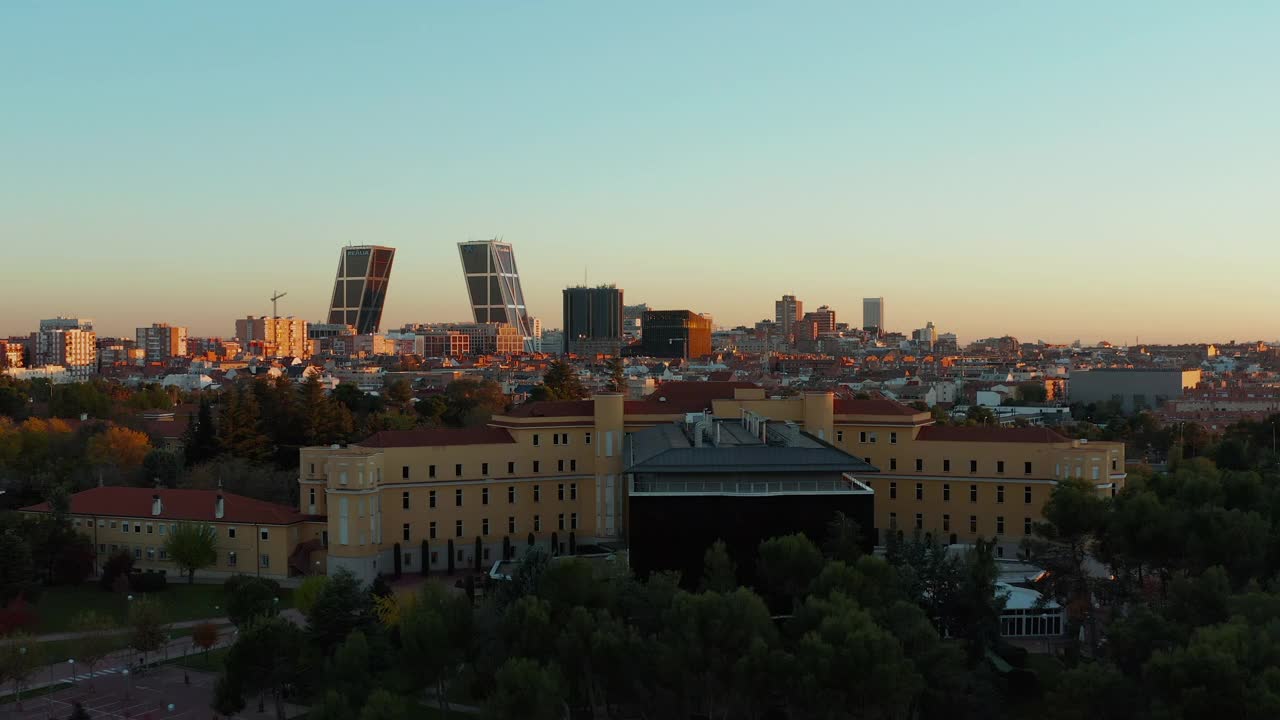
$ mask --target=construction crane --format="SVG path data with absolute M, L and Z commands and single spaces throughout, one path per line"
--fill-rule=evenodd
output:
M 273 320 L 278 318 L 278 300 L 287 295 L 287 292 L 278 292 L 273 289 L 273 294 L 270 299 L 273 304 Z

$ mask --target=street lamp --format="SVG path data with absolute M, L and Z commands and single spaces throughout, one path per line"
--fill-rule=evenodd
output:
M 74 658 L 69 658 L 67 662 L 71 667 L 71 672 L 70 683 L 74 686 L 76 678 L 76 669 L 75 662 Z
M 128 685 L 126 689 L 125 698 L 126 700 L 130 698 L 132 687 L 132 675 L 127 667 L 122 670 L 123 675 L 125 676 L 128 681 Z

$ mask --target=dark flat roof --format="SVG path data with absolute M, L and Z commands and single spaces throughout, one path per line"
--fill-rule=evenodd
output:
M 800 430 L 796 425 L 772 423 L 767 426 L 768 443 L 762 443 L 737 421 L 717 421 L 711 427 L 711 436 L 696 448 L 685 426 L 673 422 L 630 434 L 628 450 L 630 466 L 625 472 L 658 473 L 775 473 L 782 470 L 813 472 L 850 472 L 857 473 L 878 472 L 875 467 Z

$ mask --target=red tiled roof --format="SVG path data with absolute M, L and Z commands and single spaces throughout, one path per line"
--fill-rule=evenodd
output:
M 590 399 L 582 400 L 551 400 L 525 403 L 516 407 L 504 414 L 509 417 L 517 417 L 524 418 L 541 417 L 592 416 L 594 412 L 594 401 Z
M 661 403 L 664 408 L 671 408 L 670 412 L 697 412 L 710 408 L 714 399 L 732 399 L 736 389 L 756 389 L 761 386 L 751 382 L 741 381 L 714 382 L 714 381 L 700 382 L 671 381 L 662 384 L 645 400 L 650 403 Z
M 849 399 L 835 398 L 833 412 L 837 415 L 882 415 L 911 416 L 923 412 L 914 408 L 896 401 L 887 399 Z
M 491 427 L 473 427 L 471 428 L 441 428 L 406 430 L 382 430 L 356 444 L 360 447 L 373 448 L 440 446 L 515 443 L 508 430 Z
M 921 428 L 916 440 L 964 442 L 1010 442 L 1033 443 L 1069 443 L 1069 439 L 1048 428 L 1040 427 L 1007 428 L 979 426 L 945 426 L 931 425 Z
M 222 493 L 224 501 L 224 515 L 221 519 L 215 518 L 216 499 L 219 493 L 215 490 L 173 489 L 160 489 L 129 487 L 99 487 L 73 494 L 70 498 L 70 512 L 74 515 L 89 515 L 161 519 L 168 520 L 283 525 L 304 521 L 311 517 L 300 513 L 291 506 L 272 503 L 234 494 Z M 153 496 L 159 494 L 163 510 L 159 516 L 152 516 Z M 50 512 L 48 502 L 22 508 L 31 512 Z

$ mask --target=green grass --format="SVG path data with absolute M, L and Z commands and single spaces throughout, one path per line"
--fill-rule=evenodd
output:
M 51 694 L 67 688 L 71 687 L 70 683 L 65 682 L 28 691 L 22 692 L 21 697 L 24 702 L 47 694 Z M 16 694 L 12 693 L 0 696 L 0 706 L 15 702 L 18 699 Z
M 71 631 L 74 617 L 81 612 L 91 610 L 106 615 L 123 624 L 127 619 L 129 601 L 127 596 L 105 591 L 94 582 L 76 586 L 58 586 L 46 588 L 34 606 L 40 619 L 34 634 L 44 634 Z M 179 582 L 171 584 L 164 591 L 148 594 L 164 604 L 167 622 L 180 622 L 225 616 L 225 594 L 221 584 L 187 584 Z M 280 609 L 292 607 L 292 589 L 281 589 Z M 135 598 L 145 596 L 140 593 L 134 593 Z
M 1055 656 L 1041 653 L 1030 653 L 1027 657 L 1027 668 L 1037 674 L 1040 686 L 1046 694 L 1057 686 L 1059 677 L 1065 668 L 1061 660 Z
M 76 657 L 77 640 L 57 640 L 38 643 L 39 648 L 45 663 L 58 662 L 65 659 Z M 123 633 L 112 636 L 112 644 L 110 652 L 115 652 L 127 648 L 130 638 L 128 633 Z M 172 629 L 170 633 L 174 638 L 189 637 L 192 633 L 192 629 Z
M 171 660 L 170 664 L 180 667 L 201 671 L 220 672 L 230 648 L 223 648 L 213 649 L 206 654 L 198 651 L 189 655 Z

